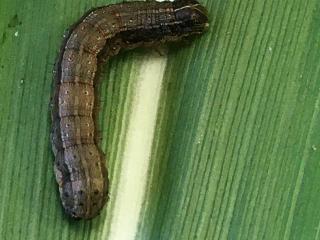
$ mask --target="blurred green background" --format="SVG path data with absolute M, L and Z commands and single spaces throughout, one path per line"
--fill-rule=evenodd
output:
M 136 239 L 156 240 L 215 239 L 320 239 L 320 24 L 320 0 L 201 0 L 210 12 L 210 32 L 188 44 L 170 46 L 164 81 L 144 203 L 140 216 Z M 52 168 L 53 156 L 49 139 L 50 124 L 49 105 L 52 82 L 52 71 L 64 30 L 90 8 L 116 2 L 107 0 L 56 0 L 52 1 L 34 0 L 0 0 L 0 239 L 108 239 L 114 203 L 112 199 L 100 216 L 90 221 L 72 221 L 65 216 L 60 203 Z M 114 160 L 121 149 L 120 136 L 125 130 L 121 120 L 126 114 L 128 103 L 126 97 L 132 86 L 128 80 L 130 74 L 135 75 L 144 55 L 151 50 L 136 50 L 118 55 L 105 65 L 100 88 L 101 113 L 99 117 L 99 127 L 102 137 L 102 148 L 109 157 L 109 168 L 112 186 L 116 186 L 122 164 Z

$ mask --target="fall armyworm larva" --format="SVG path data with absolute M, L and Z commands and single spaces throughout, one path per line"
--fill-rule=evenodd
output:
M 54 167 L 56 179 L 58 183 L 61 201 L 66 212 L 72 217 L 88 219 L 97 215 L 103 207 L 108 198 L 108 177 L 105 165 L 105 159 L 95 140 L 96 131 L 93 116 L 95 104 L 94 87 L 96 76 L 97 64 L 101 58 L 108 58 L 117 54 L 122 49 L 130 49 L 142 46 L 154 46 L 164 43 L 179 40 L 192 35 L 200 35 L 208 26 L 207 10 L 195 0 L 178 0 L 173 2 L 138 1 L 121 3 L 100 7 L 92 10 L 83 16 L 70 30 L 65 38 L 55 70 L 55 86 L 52 111 L 52 132 L 51 136 L 52 146 L 55 157 Z

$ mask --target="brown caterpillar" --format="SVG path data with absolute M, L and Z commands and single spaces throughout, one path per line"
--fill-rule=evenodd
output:
M 100 7 L 90 11 L 86 14 L 72 27 L 63 44 L 59 58 L 56 64 L 55 77 L 55 89 L 53 98 L 52 119 L 53 124 L 51 138 L 53 151 L 55 156 L 54 169 L 63 206 L 68 214 L 73 217 L 87 219 L 96 216 L 101 210 L 108 198 L 108 179 L 104 156 L 98 147 L 95 139 L 96 131 L 93 117 L 94 105 L 94 81 L 98 62 L 103 58 L 108 58 L 117 54 L 122 49 L 130 49 L 142 46 L 152 46 L 171 41 L 176 41 L 189 36 L 201 34 L 208 26 L 207 11 L 196 0 L 178 0 L 174 2 L 157 2 L 153 1 L 143 2 L 128 2 Z

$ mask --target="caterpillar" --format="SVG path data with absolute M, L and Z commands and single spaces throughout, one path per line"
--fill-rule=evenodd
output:
M 132 49 L 138 47 L 152 47 L 163 43 L 181 40 L 190 36 L 202 34 L 208 28 L 208 18 L 206 9 L 195 0 L 177 0 L 173 2 L 139 1 L 126 2 L 99 7 L 88 12 L 75 24 L 71 27 L 63 42 L 58 59 L 55 65 L 54 76 L 54 87 L 51 112 L 52 126 L 51 135 L 52 149 L 55 157 L 54 170 L 59 189 L 61 201 L 66 213 L 75 219 L 89 219 L 98 215 L 108 199 L 108 176 L 105 164 L 105 156 L 97 145 L 94 114 L 96 104 L 94 95 L 97 64 L 117 54 L 123 49 Z

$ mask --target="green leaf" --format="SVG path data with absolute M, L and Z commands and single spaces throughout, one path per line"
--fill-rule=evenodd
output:
M 320 239 L 320 40 L 320 3 L 316 0 L 268 0 L 200 1 L 209 9 L 210 27 L 207 33 L 189 43 L 181 43 L 168 46 L 168 52 L 161 56 L 153 50 L 136 50 L 122 53 L 107 63 L 101 73 L 99 126 L 102 138 L 101 147 L 106 154 L 111 182 L 110 201 L 99 216 L 89 221 L 73 221 L 63 213 L 53 173 L 53 156 L 49 139 L 50 123 L 49 103 L 52 87 L 52 70 L 65 29 L 90 8 L 116 2 L 107 0 L 89 1 L 42 1 L 0 0 L 0 235 L 0 239 L 114 239 L 119 240 L 196 239 L 200 240 L 215 239 Z

